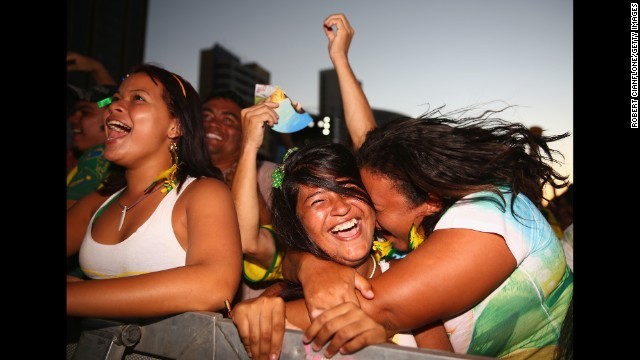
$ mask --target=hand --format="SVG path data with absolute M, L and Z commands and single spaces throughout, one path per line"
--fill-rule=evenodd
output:
M 96 84 L 111 85 L 116 85 L 116 83 L 102 63 L 95 59 L 73 52 L 67 52 L 66 58 L 67 60 L 67 71 L 75 71 L 90 72 L 95 80 Z
M 243 301 L 237 304 L 232 311 L 232 319 L 238 330 L 241 340 L 248 355 L 253 359 L 277 359 L 280 353 L 283 341 L 285 329 L 285 305 L 283 299 L 279 297 L 260 296 L 256 298 Z
M 314 320 L 304 333 L 303 341 L 306 343 L 313 341 L 312 348 L 315 351 L 319 351 L 329 340 L 330 342 L 324 353 L 324 357 L 333 357 L 339 350 L 341 354 L 349 354 L 359 350 L 366 346 L 386 342 L 387 338 L 385 328 L 370 317 L 365 312 L 352 302 L 346 302 L 324 312 Z
M 323 29 L 329 41 L 328 48 L 330 57 L 334 65 L 337 60 L 347 60 L 349 47 L 352 39 L 356 31 L 351 26 L 344 14 L 332 14 L 326 18 L 323 24 Z M 336 28 L 335 33 L 333 29 L 334 24 Z
M 66 56 L 67 62 L 67 71 L 75 71 L 92 72 L 98 70 L 102 65 L 96 60 L 92 58 L 73 52 L 68 52 Z
M 299 277 L 302 286 L 309 315 L 312 320 L 318 316 L 324 311 L 346 302 L 350 302 L 359 306 L 359 301 L 354 290 L 359 290 L 366 299 L 373 299 L 374 295 L 370 284 L 367 279 L 358 274 L 353 268 L 338 264 L 334 262 L 321 260 L 308 256 L 301 265 Z
M 264 136 L 264 127 L 268 126 L 272 127 L 278 123 L 278 115 L 274 109 L 278 108 L 280 104 L 270 101 L 265 101 L 241 110 L 243 144 L 243 148 L 249 146 L 255 150 L 259 149 L 262 144 Z

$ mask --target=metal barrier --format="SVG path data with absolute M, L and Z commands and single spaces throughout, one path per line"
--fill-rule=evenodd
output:
M 245 351 L 232 320 L 223 318 L 222 314 L 211 312 L 188 312 L 177 315 L 158 319 L 151 319 L 127 322 L 99 319 L 84 319 L 81 335 L 76 343 L 67 344 L 67 359 L 77 360 L 166 359 L 195 360 L 207 359 L 218 360 L 241 359 L 246 360 L 250 359 Z M 488 359 L 485 357 L 455 354 L 436 350 L 418 349 L 387 344 L 370 345 L 354 354 L 346 355 L 337 354 L 333 359 L 363 359 L 372 360 L 395 359 L 413 360 L 478 359 Z M 302 344 L 302 331 L 286 329 L 280 359 L 284 360 L 293 359 L 317 360 L 324 359 L 322 351 L 314 352 L 309 345 Z

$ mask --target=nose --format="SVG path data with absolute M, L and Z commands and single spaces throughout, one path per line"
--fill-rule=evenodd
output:
M 350 211 L 351 207 L 349 200 L 337 194 L 334 194 L 332 210 L 332 215 L 337 216 L 341 216 L 345 215 Z
M 79 110 L 75 110 L 72 115 L 67 118 L 67 119 L 70 124 L 74 124 L 78 123 L 80 118 L 81 118 L 81 113 Z
M 203 116 L 203 120 L 205 124 L 206 125 L 210 124 L 219 123 L 221 122 L 221 117 L 218 116 L 214 113 L 210 113 L 205 116 Z
M 123 104 L 122 100 L 119 100 L 113 99 L 111 103 L 107 106 L 107 113 L 110 114 L 116 112 L 122 112 L 123 110 Z

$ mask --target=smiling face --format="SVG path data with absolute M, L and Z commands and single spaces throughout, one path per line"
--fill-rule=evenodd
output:
M 396 249 L 404 251 L 409 251 L 408 235 L 412 225 L 418 227 L 424 216 L 423 209 L 424 205 L 416 207 L 411 205 L 407 198 L 402 194 L 391 179 L 381 174 L 370 172 L 365 168 L 360 171 L 363 183 L 373 202 L 375 209 L 375 215 L 378 223 L 384 230 L 384 237 L 391 242 Z
M 314 186 L 300 185 L 296 209 L 296 213 L 309 237 L 314 243 L 338 263 L 353 267 L 362 263 L 368 259 L 372 244 L 375 222 L 375 215 L 373 209 L 365 203 L 353 197 L 343 196 L 326 189 Z
M 158 158 L 167 163 L 167 167 L 171 165 L 171 161 L 168 150 L 170 139 L 179 135 L 178 128 L 178 120 L 171 115 L 163 96 L 164 87 L 159 83 L 154 83 L 146 73 L 134 73 L 124 80 L 115 94 L 105 113 L 106 139 L 105 158 L 118 164 L 127 167 L 133 166 L 138 162 L 143 163 L 151 159 Z
M 75 105 L 75 110 L 73 114 L 67 118 L 71 126 L 72 134 L 72 146 L 76 149 L 82 152 L 105 141 L 106 139 L 103 120 L 104 109 L 99 108 L 97 103 L 93 102 L 78 100 Z
M 236 103 L 228 99 L 220 98 L 214 98 L 202 104 L 202 113 L 208 150 L 214 164 L 221 162 L 235 162 L 239 157 L 242 137 L 241 118 L 241 107 Z

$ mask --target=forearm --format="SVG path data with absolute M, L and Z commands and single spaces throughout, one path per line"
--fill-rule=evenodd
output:
M 243 254 L 249 254 L 254 257 L 259 257 L 257 253 L 259 248 L 259 228 L 260 222 L 259 201 L 258 196 L 260 196 L 257 186 L 257 171 L 256 167 L 257 149 L 250 147 L 243 146 L 232 185 L 232 192 L 238 218 Z
M 95 280 L 67 283 L 67 315 L 73 316 L 110 318 L 117 317 L 152 317 L 191 311 L 215 311 L 223 309 L 225 299 L 232 299 L 235 294 L 239 280 L 239 271 L 223 271 L 218 267 L 214 268 L 202 265 L 192 265 L 130 277 L 101 280 Z
M 364 141 L 366 134 L 376 126 L 372 110 L 365 95 L 352 70 L 346 57 L 340 57 L 333 60 L 339 81 L 345 119 L 346 124 L 352 141 L 356 150 L 360 147 Z
M 305 304 L 304 299 L 297 299 L 285 303 L 286 307 L 286 317 L 290 324 L 300 329 L 304 330 L 310 325 L 311 321 L 309 317 L 307 309 Z
M 112 77 L 102 63 L 96 61 L 94 66 L 92 70 L 90 71 L 96 83 L 102 85 L 116 85 L 116 83 Z
M 313 268 L 313 264 L 324 263 L 333 263 L 333 262 L 322 260 L 309 253 L 296 251 L 295 250 L 287 249 L 282 262 L 283 274 L 283 278 L 294 283 L 301 284 L 304 279 L 305 281 L 305 275 L 312 276 L 308 272 L 301 275 L 300 271 L 310 270 L 310 267 Z

